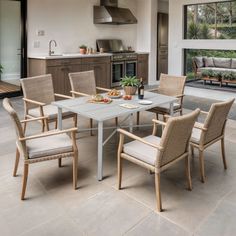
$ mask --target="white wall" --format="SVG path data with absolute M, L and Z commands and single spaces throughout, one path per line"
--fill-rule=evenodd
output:
M 78 52 L 79 45 L 86 44 L 87 46 L 95 48 L 96 39 L 103 38 L 118 38 L 123 40 L 125 45 L 136 48 L 136 43 L 137 25 L 122 25 L 118 26 L 106 25 L 97 25 L 93 24 L 93 6 L 101 4 L 99 0 L 28 0 L 28 38 L 29 42 L 28 49 L 29 55 L 36 54 L 43 54 L 48 53 L 48 43 L 51 39 L 55 39 L 58 43 L 58 47 L 56 52 L 60 53 L 67 52 Z M 119 0 L 119 7 L 129 7 L 135 16 L 136 15 L 137 9 L 136 0 Z M 37 30 L 45 30 L 45 36 L 37 36 Z M 40 41 L 40 48 L 34 48 L 34 42 Z
M 126 47 L 127 46 L 131 46 L 138 51 L 150 53 L 149 68 L 149 83 L 152 84 L 156 83 L 156 52 L 157 30 L 157 4 L 158 0 L 119 0 L 119 7 L 124 7 L 129 8 L 138 19 L 138 24 L 130 25 L 122 25 L 118 26 L 110 25 L 97 25 L 93 24 L 93 5 L 99 5 L 101 0 L 28 0 L 28 51 L 29 55 L 48 54 L 48 43 L 51 39 L 55 39 L 58 43 L 55 53 L 78 52 L 79 45 L 86 44 L 87 46 L 95 48 L 96 39 L 103 38 L 115 38 L 122 39 Z M 45 36 L 37 36 L 37 30 L 45 30 Z M 38 41 L 40 44 L 40 48 L 35 48 L 33 44 Z
M 183 49 L 215 49 L 236 50 L 236 40 L 184 40 L 183 37 L 184 32 L 183 21 L 183 6 L 188 4 L 201 3 L 211 2 L 215 2 L 217 0 L 170 0 L 169 7 L 169 14 L 170 18 L 169 23 L 169 74 L 182 75 L 183 73 Z
M 138 22 L 137 29 L 137 50 L 140 51 L 144 51 L 149 52 L 149 84 L 155 84 L 157 83 L 156 79 L 157 55 L 157 20 L 158 4 L 158 0 L 137 0 L 137 15 L 139 23 Z

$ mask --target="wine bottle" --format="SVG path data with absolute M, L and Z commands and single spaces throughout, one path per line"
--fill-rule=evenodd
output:
M 139 99 L 143 99 L 144 97 L 144 87 L 143 80 L 141 77 L 140 82 L 140 83 L 138 87 L 138 97 Z

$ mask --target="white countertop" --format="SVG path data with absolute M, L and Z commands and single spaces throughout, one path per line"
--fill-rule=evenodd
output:
M 81 58 L 98 57 L 104 57 L 108 56 L 109 57 L 113 55 L 109 53 L 103 53 L 91 54 L 87 54 L 71 53 L 65 53 L 67 54 L 55 55 L 51 56 L 47 55 L 32 55 L 28 56 L 28 58 L 33 59 L 59 59 L 76 58 Z
M 35 55 L 29 55 L 28 58 L 33 59 L 45 59 L 43 60 L 50 59 L 60 59 L 77 58 L 83 58 L 100 57 L 109 57 L 113 55 L 114 54 L 108 53 L 103 53 L 89 54 L 71 53 L 64 53 L 66 54 L 62 54 L 58 55 L 56 54 L 52 56 L 46 55 L 45 54 L 39 55 L 41 54 Z M 150 54 L 147 52 L 135 52 L 138 54 Z

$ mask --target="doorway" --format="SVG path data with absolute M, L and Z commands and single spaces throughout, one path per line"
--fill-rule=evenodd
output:
M 157 28 L 158 26 L 157 33 L 158 31 L 157 40 L 157 80 L 159 80 L 160 76 L 161 73 L 168 74 L 168 38 L 169 20 L 169 16 L 167 13 L 163 13 L 159 12 L 158 15 L 158 23 Z
M 21 94 L 20 78 L 26 77 L 27 73 L 27 39 L 26 35 L 27 4 L 27 0 L 1 0 L 0 3 L 0 98 L 7 97 L 17 96 Z

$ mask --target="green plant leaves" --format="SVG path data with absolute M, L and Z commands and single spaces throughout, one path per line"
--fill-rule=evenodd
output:
M 136 78 L 136 76 L 126 76 L 123 78 L 122 79 L 120 83 L 121 86 L 123 87 L 127 86 L 138 87 L 140 83 L 139 79 Z

